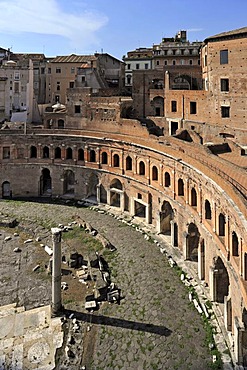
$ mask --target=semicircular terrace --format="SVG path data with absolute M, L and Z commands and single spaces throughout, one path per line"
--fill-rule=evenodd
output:
M 63 197 L 69 199 L 85 199 L 107 204 L 153 225 L 158 233 L 168 236 L 173 247 L 180 250 L 185 259 L 193 262 L 197 267 L 198 275 L 209 287 L 211 297 L 222 309 L 226 328 L 235 350 L 236 361 L 242 360 L 247 342 L 247 325 L 245 312 L 247 308 L 247 243 L 246 228 L 247 180 L 243 170 L 232 166 L 222 159 L 212 154 L 206 147 L 179 140 L 173 137 L 159 137 L 138 135 L 136 130 L 136 136 L 116 133 L 73 130 L 37 130 L 33 133 L 22 134 L 9 130 L 0 135 L 1 154 L 1 170 L 0 179 L 2 187 L 2 198 L 17 197 Z

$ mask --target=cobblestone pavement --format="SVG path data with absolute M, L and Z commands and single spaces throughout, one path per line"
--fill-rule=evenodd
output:
M 202 319 L 188 298 L 188 290 L 181 281 L 175 270 L 171 268 L 164 254 L 162 254 L 156 244 L 144 239 L 143 235 L 134 228 L 107 214 L 102 214 L 86 208 L 79 208 L 59 205 L 19 202 L 1 201 L 0 206 L 1 213 L 18 219 L 27 220 L 30 226 L 32 223 L 52 226 L 67 222 L 76 215 L 87 221 L 113 244 L 118 249 L 108 257 L 112 280 L 121 288 L 122 299 L 119 305 L 104 303 L 98 312 L 94 313 L 90 325 L 85 322 L 82 332 L 84 343 L 90 343 L 92 355 L 79 366 L 68 366 L 70 370 L 82 369 L 84 364 L 89 369 L 96 370 L 131 369 L 135 370 L 166 369 L 173 370 L 178 369 L 205 370 L 210 368 L 211 356 L 205 342 L 206 336 Z M 83 350 L 80 346 L 81 355 L 83 359 Z

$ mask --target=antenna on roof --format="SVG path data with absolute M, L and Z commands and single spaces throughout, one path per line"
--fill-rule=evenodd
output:
M 103 54 L 103 48 L 101 48 L 101 54 Z

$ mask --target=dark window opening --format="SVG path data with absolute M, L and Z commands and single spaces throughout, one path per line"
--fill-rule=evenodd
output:
M 56 147 L 55 150 L 55 159 L 61 159 L 61 148 L 60 147 Z
M 115 167 L 119 167 L 120 162 L 119 157 L 119 155 L 118 154 L 114 154 L 113 159 L 113 166 Z
M 92 162 L 96 162 L 96 152 L 94 150 L 90 150 L 89 161 Z
M 221 50 L 220 53 L 220 64 L 228 64 L 228 51 L 227 49 L 225 50 Z
M 106 152 L 103 152 L 102 155 L 102 164 L 107 164 L 108 162 L 108 156 Z
M 229 90 L 229 79 L 225 78 L 220 80 L 221 86 L 221 91 L 226 92 L 230 91 Z
M 171 185 L 171 181 L 170 174 L 167 172 L 165 172 L 165 187 L 169 187 Z
M 66 153 L 66 159 L 73 159 L 73 155 L 72 148 L 68 147 L 70 148 L 67 148 Z
M 79 105 L 75 105 L 74 107 L 74 111 L 77 115 L 77 113 L 81 113 L 81 106 Z
M 78 151 L 78 160 L 80 160 L 84 161 L 84 150 L 80 148 Z
M 139 175 L 145 175 L 145 165 L 143 161 L 142 160 L 139 164 Z
M 190 102 L 190 114 L 196 114 L 197 112 L 197 103 L 195 102 Z
M 158 170 L 156 166 L 153 166 L 152 169 L 152 179 L 153 181 L 157 181 L 158 179 Z
M 126 161 L 126 170 L 130 170 L 131 172 L 132 168 L 132 158 L 129 156 L 127 156 Z
M 177 101 L 171 101 L 171 111 L 173 112 L 177 112 Z
M 229 118 L 230 116 L 230 107 L 225 106 L 221 106 L 221 117 L 224 118 Z

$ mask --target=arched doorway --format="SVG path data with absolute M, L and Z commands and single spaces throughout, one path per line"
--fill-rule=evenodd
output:
M 64 171 L 64 191 L 63 189 L 64 194 L 74 194 L 75 179 L 75 175 L 73 171 L 69 170 L 65 170 L 67 171 Z
M 194 223 L 190 223 L 188 227 L 188 230 L 186 238 L 186 259 L 188 259 L 192 261 L 198 262 L 198 250 L 200 234 L 197 227 Z
M 123 196 L 123 187 L 121 181 L 117 179 L 113 179 L 111 182 L 110 187 L 110 204 L 111 206 L 120 207 L 121 205 L 121 196 Z
M 164 201 L 161 208 L 160 217 L 160 233 L 163 234 L 167 235 L 171 235 L 171 220 L 173 219 L 174 215 L 173 210 L 169 202 L 168 201 Z
M 10 198 L 12 197 L 12 193 L 10 185 L 10 182 L 6 181 L 2 183 L 2 198 Z
M 214 292 L 213 296 L 215 301 L 219 303 L 224 303 L 224 297 L 227 297 L 229 293 L 229 278 L 227 270 L 221 258 L 217 257 L 214 264 L 214 271 L 213 269 L 214 275 Z
M 50 173 L 50 170 L 46 168 L 44 168 L 40 177 L 40 195 L 47 196 L 51 196 L 52 192 L 52 181 Z
M 94 202 L 97 202 L 97 186 L 99 182 L 98 176 L 96 172 L 91 172 L 91 173 L 88 179 L 87 195 L 87 199 L 89 199 Z
M 154 113 L 155 116 L 164 116 L 164 98 L 160 96 L 158 96 L 153 99 Z

